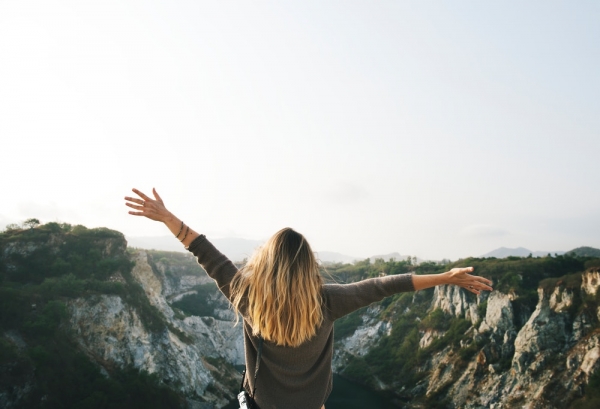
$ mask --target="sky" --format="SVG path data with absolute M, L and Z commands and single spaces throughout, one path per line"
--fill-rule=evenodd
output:
M 600 248 L 600 5 L 597 1 L 458 2 L 438 1 L 276 1 L 243 2 L 185 1 L 45 1 L 0 1 L 0 227 L 30 218 L 115 229 L 129 236 L 161 236 L 169 233 L 160 223 L 128 215 L 123 198 L 135 187 L 148 193 L 155 186 L 172 212 L 209 238 L 235 237 L 263 240 L 286 225 L 306 235 L 314 250 L 334 251 L 358 257 L 394 252 L 429 259 L 454 259 L 480 255 L 499 247 L 525 247 L 534 251 L 566 251 L 582 245 Z

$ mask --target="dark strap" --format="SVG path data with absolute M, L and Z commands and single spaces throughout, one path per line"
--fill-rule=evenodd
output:
M 257 356 L 257 361 L 255 370 L 254 383 L 254 389 L 251 396 L 254 398 L 256 390 L 256 382 L 260 364 L 262 352 L 263 340 L 261 336 L 259 339 L 258 353 Z M 242 373 L 242 379 L 240 387 L 240 391 L 241 393 L 244 389 L 244 383 L 247 370 L 246 369 L 245 367 Z
M 245 367 L 242 373 L 242 378 L 240 386 L 240 388 L 239 392 L 242 392 L 244 389 L 244 385 L 246 370 L 246 368 Z
M 254 398 L 255 396 L 257 375 L 259 370 L 261 358 L 263 343 L 263 339 L 261 336 L 259 339 L 259 344 L 257 358 L 254 381 L 254 389 L 252 393 L 252 397 Z

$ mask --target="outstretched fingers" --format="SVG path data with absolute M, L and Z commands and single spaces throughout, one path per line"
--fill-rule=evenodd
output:
M 126 202 L 125 205 L 135 210 L 136 211 L 129 211 L 128 214 L 136 216 L 147 216 L 147 209 L 145 201 L 149 199 L 147 195 L 137 189 L 133 188 L 132 191 L 138 195 L 141 199 L 133 197 L 127 196 L 125 198 Z
M 142 210 L 145 208 L 141 205 L 137 205 L 130 203 L 125 203 L 126 205 L 127 206 L 137 210 Z
M 467 274 L 466 276 L 472 281 L 471 285 L 474 285 L 481 289 L 491 291 L 493 290 L 492 285 L 492 281 L 486 278 L 479 276 L 475 276 Z
M 140 198 L 126 196 L 125 199 L 126 203 L 125 204 L 133 210 L 129 211 L 129 214 L 137 216 L 144 216 L 155 221 L 165 221 L 168 217 L 172 216 L 166 208 L 162 199 L 154 187 L 152 190 L 154 199 L 148 196 L 136 188 L 131 189 Z
M 142 192 L 135 188 L 133 188 L 132 191 L 142 198 L 144 200 L 152 200 L 151 198 L 146 195 Z
M 136 216 L 145 216 L 145 213 L 143 212 L 139 212 L 129 211 L 128 214 Z
M 131 202 L 136 203 L 140 205 L 143 205 L 144 203 L 144 201 L 140 199 L 126 196 L 124 199 Z
M 491 286 L 493 285 L 493 282 L 490 280 L 480 276 L 474 276 L 474 278 L 484 285 L 488 287 L 491 291 L 492 290 Z
M 483 291 L 493 291 L 493 288 L 489 285 L 491 285 L 491 281 L 478 276 L 470 276 L 471 280 L 462 287 L 478 295 Z
M 470 284 L 472 285 L 466 285 L 462 287 L 473 293 L 479 295 L 483 290 L 492 291 L 488 288 L 490 287 L 481 287 L 480 285 L 474 284 Z
M 484 277 L 468 274 L 474 271 L 474 267 L 464 267 L 462 268 L 454 268 L 450 270 L 451 276 L 451 282 L 477 295 L 478 295 L 483 291 L 493 291 L 492 282 Z

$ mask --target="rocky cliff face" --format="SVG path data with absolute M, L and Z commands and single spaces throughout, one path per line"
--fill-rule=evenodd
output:
M 137 310 L 118 295 L 105 295 L 74 299 L 69 304 L 70 322 L 80 348 L 101 365 L 125 367 L 130 366 L 156 374 L 166 383 L 181 392 L 197 405 L 203 402 L 206 407 L 223 407 L 233 396 L 235 383 L 239 381 L 237 372 L 232 370 L 232 365 L 244 364 L 242 331 L 240 326 L 233 327 L 233 315 L 231 311 L 225 311 L 222 307 L 226 302 L 220 293 L 214 293 L 212 301 L 217 303 L 217 314 L 224 318 L 190 316 L 177 318 L 167 299 L 174 300 L 193 292 L 193 287 L 211 280 L 205 275 L 183 275 L 176 279 L 164 275 L 169 266 L 163 263 L 160 268 L 152 268 L 147 251 L 138 250 L 130 256 L 136 262 L 131 274 L 142 288 L 149 301 L 166 318 L 168 328 L 158 333 L 147 330 Z
M 468 294 L 456 286 L 439 286 L 434 288 L 434 294 L 431 309 L 440 309 L 449 314 L 459 317 L 463 317 L 474 323 L 478 321 L 479 317 L 477 309 L 477 305 L 487 297 L 487 292 L 477 299 L 477 303 L 475 303 L 468 298 Z
M 231 325 L 234 317 L 224 297 L 188 255 L 138 250 L 127 253 L 124 238 L 116 232 L 76 227 L 62 234 L 58 225 L 42 231 L 21 232 L 19 237 L 0 237 L 0 292 L 0 308 L 0 347 L 0 406 L 10 408 L 42 389 L 36 381 L 37 367 L 30 363 L 35 353 L 42 364 L 52 350 L 44 345 L 58 327 L 67 326 L 74 342 L 109 378 L 120 368 L 132 367 L 152 373 L 163 383 L 187 398 L 189 408 L 221 408 L 232 398 L 241 378 L 232 366 L 244 363 L 242 329 Z M 500 277 L 511 290 L 497 291 L 477 297 L 450 286 L 392 297 L 349 316 L 337 338 L 333 365 L 335 371 L 360 380 L 374 388 L 391 391 L 402 408 L 564 408 L 586 393 L 591 378 L 596 380 L 600 363 L 600 269 L 588 268 L 584 273 L 570 274 L 573 265 L 584 266 L 580 260 L 558 259 L 519 261 L 524 273 L 510 265 Z M 371 271 L 368 264 L 355 265 L 357 280 L 368 274 L 387 274 L 381 267 L 415 268 L 411 263 L 377 263 Z M 67 304 L 66 318 L 62 318 L 62 304 Z M 38 404 L 48 397 L 39 394 Z M 544 279 L 534 291 L 540 276 Z M 518 285 L 528 280 L 527 287 Z
M 95 407 L 92 401 L 115 402 L 121 399 L 112 387 L 127 378 L 136 389 L 122 392 L 130 398 L 153 388 L 162 401 L 177 405 L 182 397 L 187 400 L 187 407 L 194 409 L 222 408 L 232 400 L 242 378 L 234 366 L 244 363 L 242 327 L 233 325 L 234 316 L 227 301 L 190 254 L 137 250 L 128 250 L 123 234 L 105 228 L 93 229 L 65 224 L 50 223 L 39 228 L 0 233 L 0 407 L 71 407 L 85 401 L 87 407 Z M 64 396 L 70 382 L 57 371 L 55 363 L 49 365 L 51 355 L 61 355 L 62 348 L 72 376 L 86 378 Z M 95 377 L 106 377 L 103 390 L 91 395 L 89 391 L 97 381 Z M 173 304 L 186 300 L 201 312 L 176 308 Z M 131 368 L 154 375 L 140 374 Z M 165 385 L 178 393 L 169 392 Z
M 523 308 L 513 294 L 506 294 L 498 291 L 475 297 L 455 287 L 444 286 L 434 289 L 430 310 L 440 309 L 449 316 L 465 319 L 472 324 L 463 334 L 457 347 L 449 345 L 428 357 L 420 366 L 421 379 L 413 390 L 407 391 L 400 385 L 386 384 L 380 381 L 372 384 L 380 388 L 392 391 L 404 398 L 398 402 L 404 407 L 428 407 L 434 402 L 441 407 L 484 408 L 567 408 L 573 400 L 582 396 L 592 373 L 600 367 L 600 311 L 582 307 L 582 300 L 596 295 L 600 282 L 599 269 L 590 269 L 582 274 L 579 286 L 574 287 L 559 281 L 549 287 L 538 288 L 538 303 L 533 311 Z M 337 342 L 334 369 L 343 373 L 350 356 L 365 356 L 378 344 L 372 339 L 387 332 L 394 317 L 386 316 L 383 321 L 378 317 L 374 306 L 362 313 L 362 323 L 353 334 Z M 444 331 L 428 329 L 419 332 L 418 348 L 425 349 L 435 340 L 445 335 Z M 529 313 L 527 319 L 517 316 Z

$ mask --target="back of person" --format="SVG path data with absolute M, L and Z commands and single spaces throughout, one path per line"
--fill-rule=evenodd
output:
M 327 296 L 315 257 L 304 237 L 291 229 L 287 228 L 279 231 L 257 251 L 240 271 L 202 235 L 195 239 L 188 248 L 196 257 L 243 318 L 243 324 L 247 372 L 247 390 L 252 391 L 256 390 L 255 399 L 260 408 L 321 408 L 332 389 L 331 361 L 333 348 L 333 320 L 327 306 Z M 261 337 L 263 341 L 258 375 L 254 384 L 253 370 L 256 366 Z
M 260 337 L 264 339 L 259 370 L 255 386 L 253 376 L 247 376 L 248 391 L 256 390 L 255 400 L 261 408 L 281 408 L 292 409 L 321 408 L 332 390 L 333 325 L 335 320 L 357 309 L 401 291 L 414 291 L 410 274 L 376 278 L 350 284 L 322 284 L 317 263 L 309 245 L 299 233 L 287 228 L 275 234 L 253 257 L 244 268 L 240 271 L 202 235 L 190 244 L 189 249 L 242 316 L 244 320 L 244 339 L 248 374 L 253 374 L 252 368 L 256 368 Z M 315 314 L 309 303 L 303 303 L 304 299 L 291 297 L 283 292 L 292 291 L 306 298 L 315 297 L 305 289 L 313 287 L 311 283 L 295 283 L 294 278 L 300 277 L 316 280 L 316 286 L 319 314 Z M 276 326 L 314 332 L 296 345 L 285 345 L 290 336 Z M 305 316 L 320 316 L 318 323 L 304 328 L 296 321 L 302 319 L 304 311 L 292 304 L 297 300 L 306 308 Z M 272 334 L 252 323 L 260 322 L 274 317 L 275 324 L 271 328 Z M 253 289 L 260 295 L 254 300 L 247 296 Z M 262 303 L 263 299 L 272 300 L 273 306 Z M 279 315 L 269 318 L 265 310 Z M 256 268 L 264 265 L 269 266 L 262 271 Z M 311 266 L 315 268 L 310 274 L 306 272 Z M 261 287 L 259 292 L 250 286 Z M 288 310 L 296 310 L 296 316 Z M 278 334 L 285 335 L 276 340 Z M 285 300 L 292 302 L 286 306 Z M 301 266 L 305 271 L 298 271 Z M 304 291 L 299 289 L 304 285 Z

